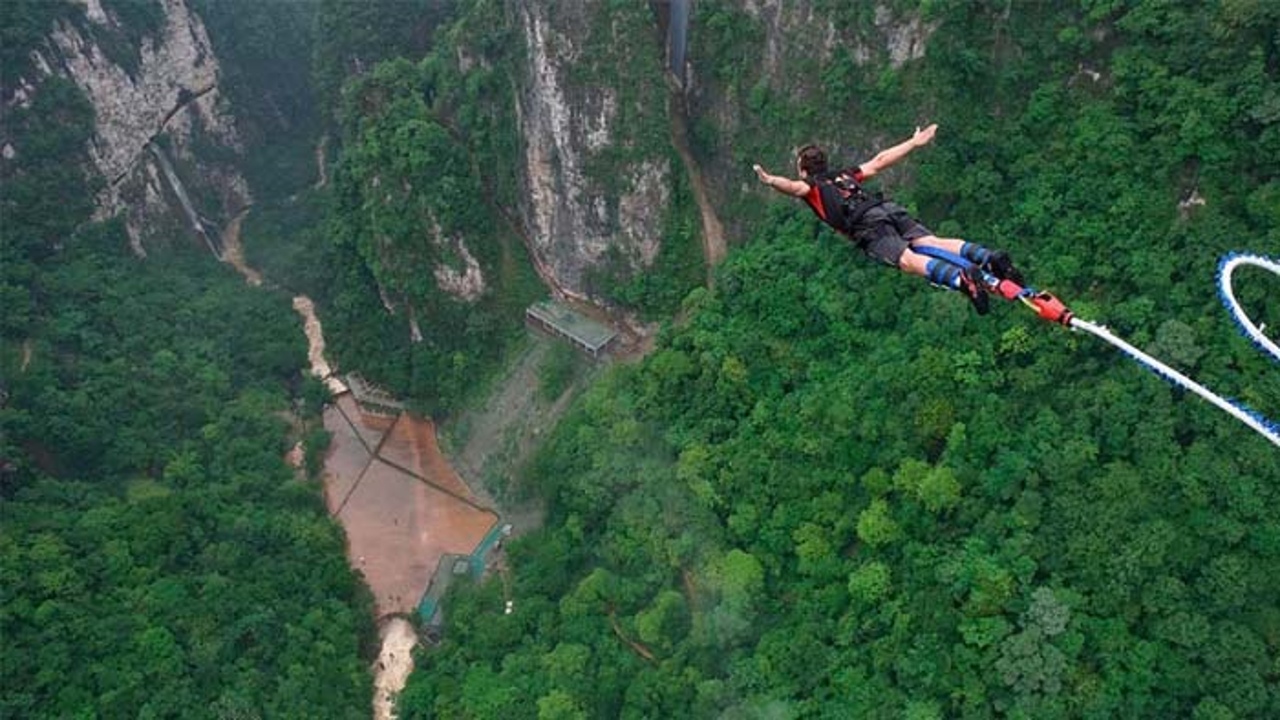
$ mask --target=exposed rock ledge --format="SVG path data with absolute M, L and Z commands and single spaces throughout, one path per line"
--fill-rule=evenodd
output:
M 141 40 L 138 67 L 131 72 L 109 59 L 94 39 L 69 22 L 60 22 L 49 37 L 55 52 L 34 54 L 35 67 L 44 75 L 61 74 L 78 84 L 94 108 L 96 127 L 88 152 L 95 167 L 108 182 L 97 199 L 96 220 L 127 212 L 127 226 L 136 244 L 147 220 L 169 213 L 146 147 L 163 131 L 176 158 L 198 164 L 191 150 L 192 133 L 197 123 L 204 139 L 240 152 L 241 146 L 233 119 L 218 89 L 220 69 L 202 20 L 181 0 L 159 0 L 166 17 L 156 36 Z M 230 216 L 250 202 L 247 184 L 234 169 L 216 168 L 207 173 L 224 213 Z M 97 0 L 82 0 L 88 21 L 110 28 L 115 22 Z

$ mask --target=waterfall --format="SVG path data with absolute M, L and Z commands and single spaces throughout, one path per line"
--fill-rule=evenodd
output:
M 670 19 L 668 29 L 668 44 L 669 68 L 682 88 L 686 85 L 685 64 L 690 0 L 670 0 Z
M 175 195 L 176 195 L 192 227 L 193 231 L 201 237 L 214 255 L 219 260 L 223 259 L 222 253 L 216 242 L 207 231 L 185 188 L 164 152 L 155 142 L 149 142 L 146 147 L 156 160 Z
M 686 84 L 685 64 L 689 15 L 691 0 L 651 0 L 650 5 L 657 18 L 659 29 L 665 35 L 668 69 L 677 84 L 683 89 Z

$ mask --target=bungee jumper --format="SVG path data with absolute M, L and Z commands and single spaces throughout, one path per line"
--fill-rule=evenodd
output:
M 945 288 L 965 292 L 978 314 L 983 315 L 989 311 L 988 292 L 995 291 L 1012 300 L 999 285 L 1005 281 L 1022 291 L 1023 278 L 1007 253 L 955 238 L 940 238 L 908 213 L 906 209 L 877 193 L 867 192 L 862 183 L 905 158 L 910 152 L 931 142 L 937 132 L 937 124 L 932 124 L 922 129 L 918 127 L 910 138 L 878 153 L 868 161 L 837 171 L 829 170 L 826 152 L 816 145 L 806 145 L 797 153 L 796 166 L 799 180 L 771 174 L 757 164 L 752 167 L 760 180 L 777 192 L 802 199 L 824 223 L 851 240 L 869 256 Z
M 916 129 L 911 138 L 882 151 L 863 164 L 832 172 L 823 149 L 807 144 L 796 155 L 797 180 L 772 174 L 756 164 L 752 167 L 762 183 L 783 194 L 802 199 L 823 222 L 851 240 L 869 256 L 948 289 L 964 292 L 980 316 L 989 312 L 988 293 L 1023 303 L 1046 321 L 1088 333 L 1112 345 L 1155 374 L 1200 396 L 1280 447 L 1280 425 L 1237 401 L 1226 399 L 1111 333 L 1106 327 L 1076 316 L 1064 303 L 1050 293 L 1029 288 L 1006 252 L 987 248 L 957 238 L 939 238 L 899 205 L 865 190 L 861 183 L 903 159 L 913 150 L 931 142 L 937 130 L 936 124 Z M 1231 254 L 1221 260 L 1218 279 L 1221 298 L 1241 329 L 1259 349 L 1280 361 L 1280 347 L 1246 316 L 1236 300 L 1232 286 L 1233 270 L 1249 264 L 1280 276 L 1280 259 L 1248 254 Z

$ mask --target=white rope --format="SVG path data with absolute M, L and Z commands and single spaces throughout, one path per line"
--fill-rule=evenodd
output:
M 1224 257 L 1219 266 L 1219 285 L 1220 295 L 1243 332 L 1261 349 L 1280 360 L 1280 346 L 1263 334 L 1262 329 L 1253 323 L 1242 310 L 1235 296 L 1232 284 L 1232 272 L 1241 265 L 1251 265 L 1267 270 L 1276 275 L 1280 275 L 1280 263 L 1273 259 L 1252 255 L 1242 255 L 1237 254 Z
M 1151 356 L 1112 334 L 1106 327 L 1075 317 L 1070 321 L 1071 327 L 1089 332 L 1118 348 L 1164 378 L 1193 392 L 1228 413 L 1271 441 L 1275 445 L 1280 446 L 1280 427 L 1258 413 L 1242 405 L 1223 398 Z M 1231 284 L 1231 273 L 1241 265 L 1255 265 L 1280 276 L 1280 262 L 1266 258 L 1250 255 L 1234 255 L 1224 258 L 1219 269 L 1219 288 L 1223 301 L 1244 332 L 1262 349 L 1280 360 L 1280 348 L 1262 333 L 1261 329 L 1246 316 L 1236 300 Z

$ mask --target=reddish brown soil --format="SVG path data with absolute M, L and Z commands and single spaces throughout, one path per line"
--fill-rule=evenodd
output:
M 349 397 L 339 398 L 339 404 L 326 410 L 324 414 L 324 426 L 331 434 L 330 446 L 325 461 L 325 473 L 324 478 L 326 503 L 331 514 L 337 514 L 372 459 L 371 454 L 343 412 L 343 405 L 349 402 Z M 350 407 L 354 408 L 354 403 L 350 403 Z
M 383 460 L 401 467 L 443 489 L 471 502 L 479 501 L 454 469 L 443 456 L 438 445 L 435 426 L 432 420 L 402 415 L 383 442 L 379 455 Z
M 333 433 L 325 480 L 328 507 L 346 529 L 351 565 L 362 572 L 375 598 L 378 616 L 414 612 L 438 564 L 446 554 L 471 554 L 497 521 L 496 513 L 475 504 L 465 485 L 440 454 L 431 422 L 403 415 L 387 430 L 388 419 L 362 416 L 354 411 L 354 404 L 345 398 L 326 412 L 325 426 Z M 370 453 L 362 439 L 375 441 L 376 454 Z

